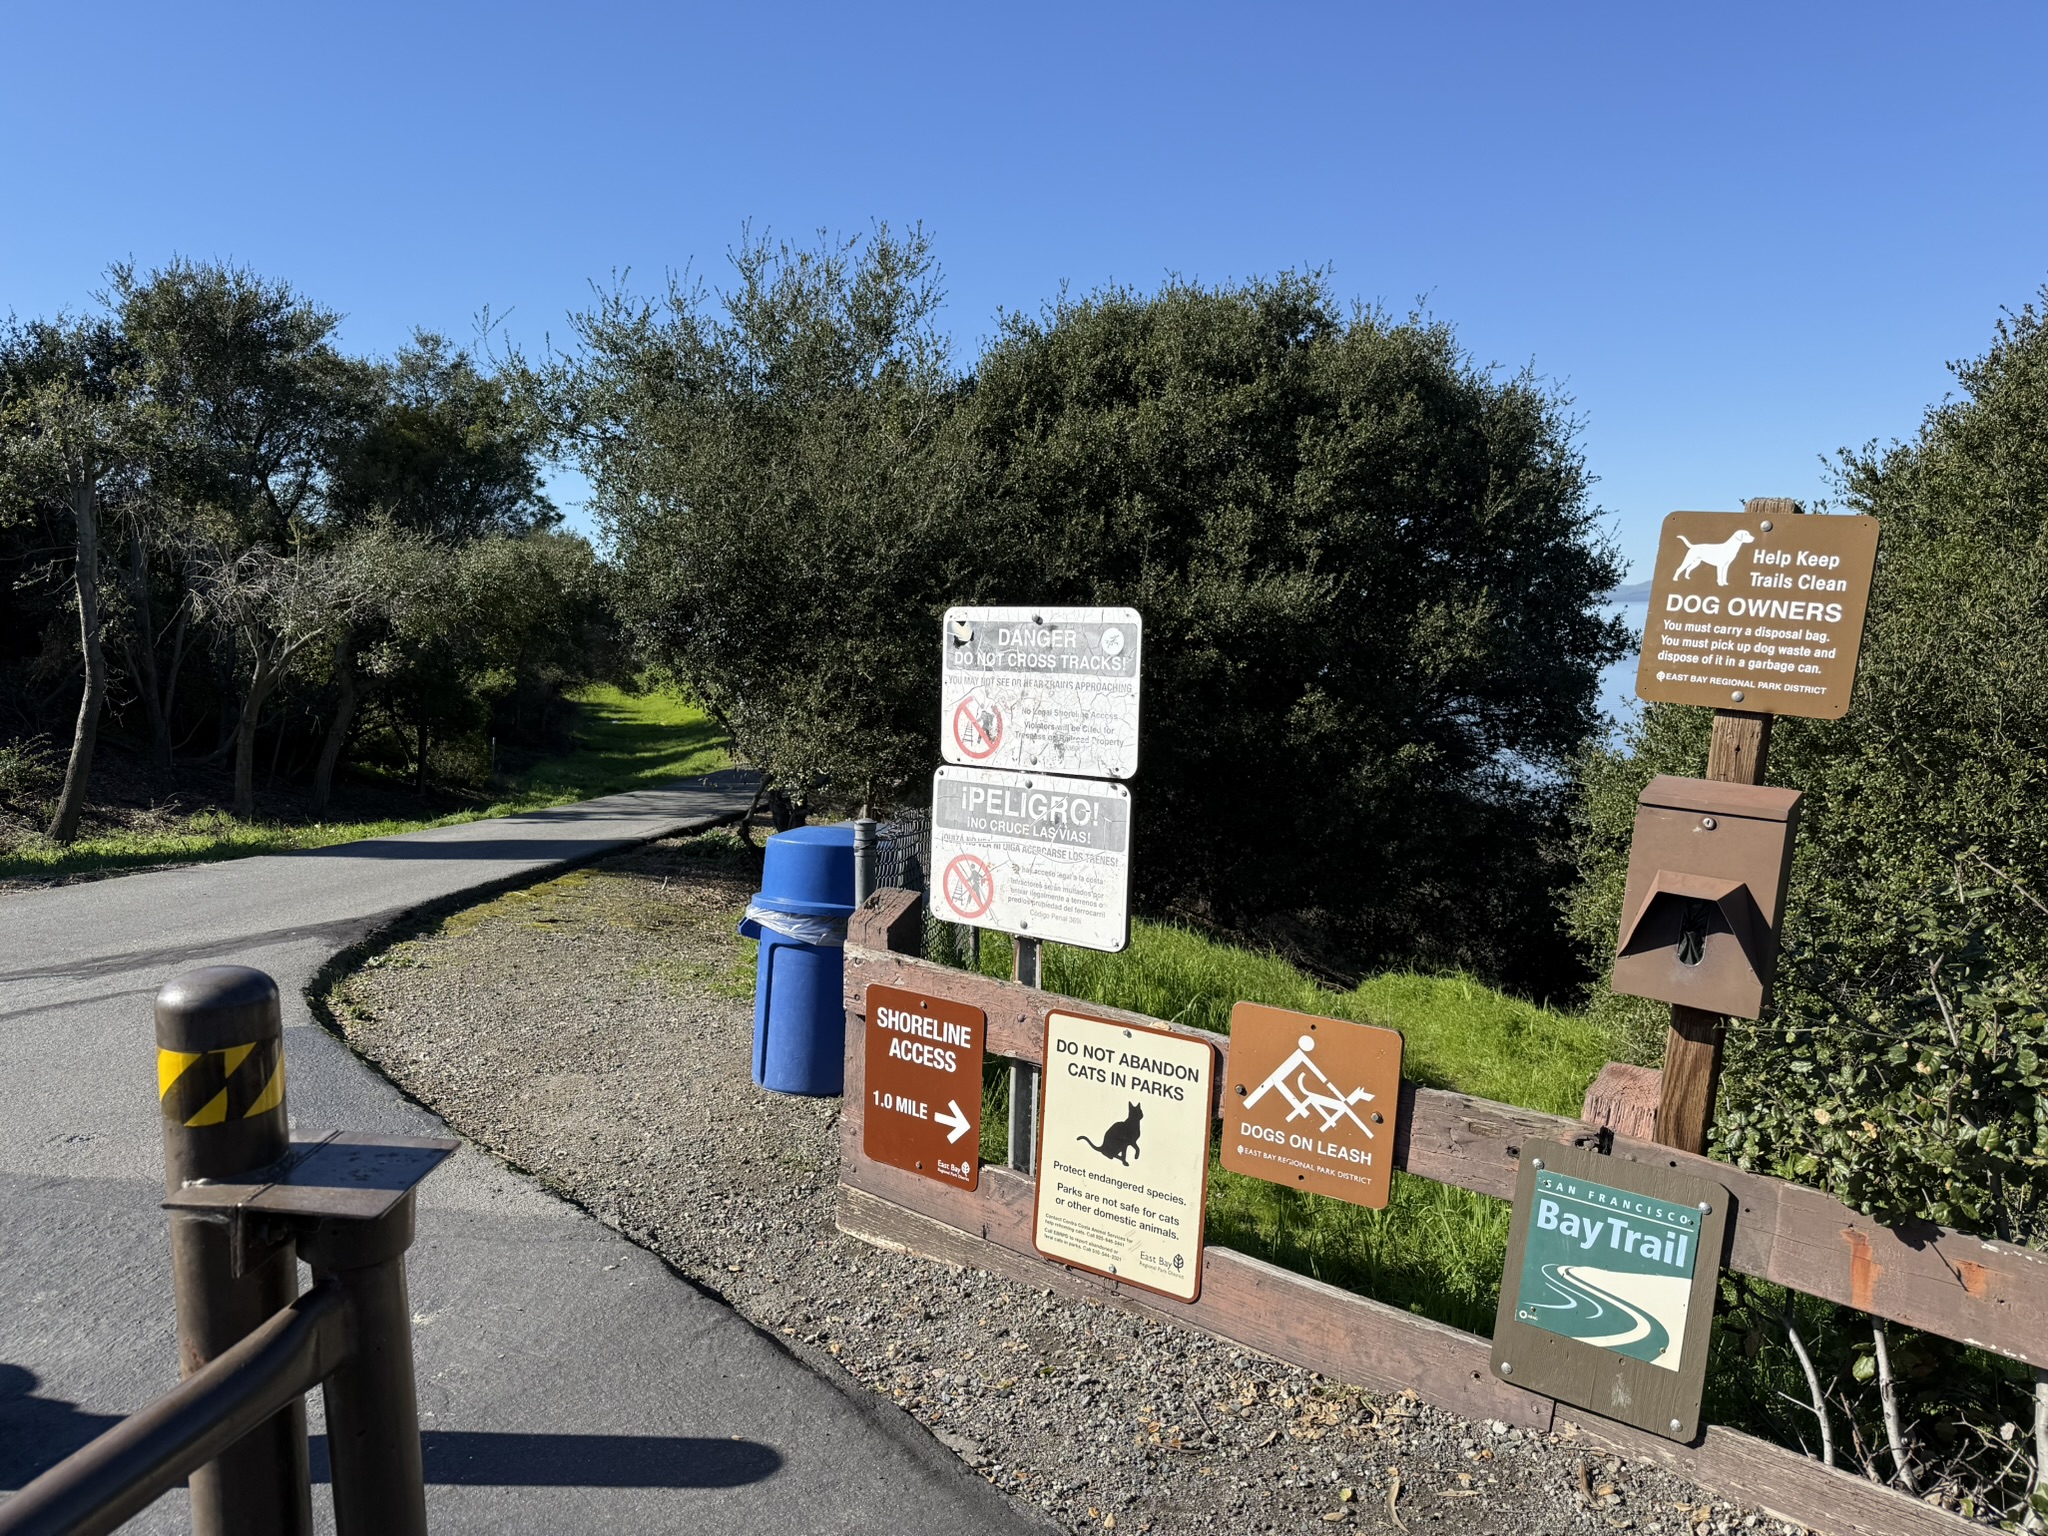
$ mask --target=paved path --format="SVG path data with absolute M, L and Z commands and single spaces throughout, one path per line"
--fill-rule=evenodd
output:
M 727 817 L 748 805 L 752 782 L 736 773 L 541 812 L 297 854 L 178 869 L 0 897 L 0 1490 L 12 1489 L 176 1382 L 150 998 L 165 977 L 198 964 L 233 961 L 270 971 L 284 992 L 289 1094 L 295 1129 L 446 1133 L 310 1019 L 302 994 L 325 961 L 390 917 L 421 904 Z M 1025 1531 L 1011 1507 L 894 1407 L 823 1378 L 655 1258 L 467 1145 L 425 1186 L 410 1269 L 431 1521 L 435 1533 L 816 1532 Z M 176 1491 L 131 1525 L 131 1531 L 186 1531 L 185 1497 Z M 315 1490 L 319 1523 L 332 1529 L 323 1490 Z

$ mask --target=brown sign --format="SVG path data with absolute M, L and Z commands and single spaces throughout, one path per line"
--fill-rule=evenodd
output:
M 1388 1205 L 1404 1037 L 1397 1031 L 1240 1001 L 1232 1010 L 1228 1078 L 1223 1104 L 1222 1166 L 1231 1171 L 1378 1209 Z
M 1847 714 L 1878 545 L 1878 522 L 1871 517 L 1675 512 L 1666 517 L 1658 550 L 1635 690 L 1644 699 L 1832 720 Z
M 1640 1163 L 1575 1145 L 1529 1142 L 1522 1145 L 1506 1264 L 1491 1350 L 1495 1378 L 1685 1444 L 1697 1438 L 1718 1282 L 1732 1202 L 1725 1187 L 1653 1161 Z
M 869 1159 L 973 1191 L 978 1185 L 983 1071 L 986 1016 L 981 1010 L 949 1000 L 887 986 L 871 985 L 866 994 L 865 1091 L 862 1150 Z

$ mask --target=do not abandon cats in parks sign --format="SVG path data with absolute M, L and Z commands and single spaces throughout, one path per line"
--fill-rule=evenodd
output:
M 1205 1042 L 1175 1032 L 1078 1016 L 1054 1010 L 1047 1019 L 1041 1106 L 1042 1135 L 1034 1214 L 1034 1245 L 1045 1257 L 1185 1301 L 1194 1301 L 1200 1292 L 1208 1153 L 1214 1096 L 1215 1050 Z

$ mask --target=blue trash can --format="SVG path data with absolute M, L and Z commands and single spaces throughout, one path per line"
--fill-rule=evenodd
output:
M 851 823 L 796 828 L 770 837 L 765 848 L 762 886 L 738 929 L 741 936 L 759 940 L 752 1077 L 757 1084 L 782 1093 L 834 1097 L 843 1091 L 844 1062 L 843 953 L 846 920 L 854 909 L 854 829 Z

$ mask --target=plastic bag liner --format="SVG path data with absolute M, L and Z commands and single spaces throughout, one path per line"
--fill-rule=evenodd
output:
M 819 947 L 843 947 L 846 940 L 847 920 L 845 916 L 820 916 L 791 913 L 768 909 L 756 903 L 749 903 L 742 926 L 750 923 L 773 931 L 787 938 Z

